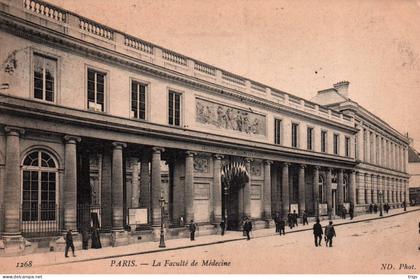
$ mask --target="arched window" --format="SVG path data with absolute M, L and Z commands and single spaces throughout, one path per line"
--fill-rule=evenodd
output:
M 22 221 L 47 221 L 56 219 L 57 182 L 57 165 L 54 159 L 45 151 L 38 150 L 30 153 L 23 159 L 22 178 Z

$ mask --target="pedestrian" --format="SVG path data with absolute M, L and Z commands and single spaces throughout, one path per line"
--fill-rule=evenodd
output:
M 89 238 L 88 228 L 86 227 L 85 227 L 82 232 L 82 249 L 87 250 L 88 250 L 88 246 Z
M 390 207 L 388 203 L 387 202 L 384 206 L 385 212 L 388 214 Z
M 376 203 L 373 205 L 373 211 L 376 215 L 378 211 L 378 207 Z
M 250 233 L 252 229 L 252 225 L 251 221 L 247 218 L 246 218 L 244 223 L 243 228 L 246 234 L 247 238 L 247 240 L 250 240 Z
M 221 232 L 222 237 L 223 236 L 225 232 L 225 223 L 224 219 L 222 219 L 220 224 Z
M 190 240 L 193 241 L 195 240 L 195 231 L 196 233 L 197 225 L 193 222 L 195 221 L 191 220 L 189 226 L 190 236 Z
M 317 217 L 316 222 L 313 226 L 313 230 L 314 238 L 315 245 L 316 247 L 321 246 L 322 237 L 323 233 L 322 226 L 321 226 L 319 218 L 318 219 Z
M 287 219 L 290 230 L 291 229 L 293 228 L 293 218 L 291 213 L 289 212 L 287 216 Z
M 302 219 L 303 225 L 308 224 L 308 215 L 306 211 L 305 209 L 302 215 Z
M 373 212 L 373 205 L 371 204 L 369 204 L 369 213 L 372 214 Z
M 404 211 L 406 211 L 406 201 L 404 199 L 403 204 Z
M 285 221 L 284 219 L 280 217 L 279 224 L 279 234 L 280 236 L 283 232 L 283 235 L 285 235 Z
M 344 203 L 342 206 L 341 215 L 342 215 L 342 219 L 346 219 L 347 210 L 345 206 L 344 207 Z
M 274 219 L 275 225 L 275 233 L 278 233 L 279 231 L 279 225 L 280 217 L 278 213 L 277 212 Z
M 349 212 L 350 220 L 352 220 L 354 216 L 354 207 L 353 203 L 350 203 Z
M 294 226 L 298 227 L 298 213 L 297 215 L 296 210 L 293 210 L 292 219 L 293 223 L 293 227 Z
M 329 247 L 332 247 L 332 243 L 333 237 L 337 236 L 336 235 L 332 220 L 331 222 L 330 220 L 329 223 L 329 225 L 325 227 L 326 244 L 327 246 L 329 243 Z
M 91 234 L 92 241 L 91 248 L 98 249 L 102 248 L 101 244 L 100 237 L 99 233 L 96 227 L 94 225 L 92 228 L 92 236 Z
M 71 248 L 73 256 L 74 257 L 76 257 L 75 252 L 74 244 L 73 243 L 72 231 L 70 228 L 67 232 L 66 237 L 65 255 L 65 257 L 68 257 L 68 252 L 69 248 Z

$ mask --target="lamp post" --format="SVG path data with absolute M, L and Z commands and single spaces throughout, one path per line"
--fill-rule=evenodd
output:
M 378 216 L 382 217 L 383 216 L 382 203 L 382 197 L 383 195 L 382 191 L 379 191 L 380 206 L 380 215 Z
M 226 184 L 225 184 L 223 188 L 224 203 L 223 206 L 223 217 L 222 217 L 224 221 L 226 229 L 228 228 L 227 216 L 228 208 L 227 210 L 228 203 L 227 198 L 228 200 L 228 188 Z
M 161 193 L 161 198 L 160 196 L 159 202 L 161 209 L 161 224 L 160 237 L 160 241 L 159 248 L 166 248 L 164 237 L 164 230 L 163 226 L 164 222 L 164 209 L 166 201 L 165 200 L 163 196 L 163 190 Z

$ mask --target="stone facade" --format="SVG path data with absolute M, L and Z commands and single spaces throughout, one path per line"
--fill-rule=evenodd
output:
M 121 245 L 138 241 L 156 240 L 158 230 L 164 219 L 167 237 L 182 237 L 186 235 L 184 225 L 192 219 L 200 224 L 200 233 L 214 233 L 222 218 L 227 218 L 228 229 L 239 229 L 243 216 L 251 217 L 258 227 L 269 226 L 276 213 L 284 217 L 291 209 L 301 214 L 306 210 L 311 217 L 334 217 L 342 205 L 354 204 L 360 213 L 365 212 L 366 205 L 377 200 L 378 191 L 387 193 L 385 200 L 394 205 L 401 203 L 407 186 L 406 161 L 407 139 L 360 107 L 348 107 L 349 99 L 338 107 L 318 104 L 239 76 L 125 34 L 58 8 L 34 0 L 18 1 L 0 0 L 1 73 L 0 82 L 8 85 L 0 93 L 0 215 L 0 233 L 7 249 L 18 243 L 17 250 L 21 249 L 24 238 L 45 237 L 57 238 L 68 228 L 77 233 L 89 226 L 99 226 L 109 245 Z M 235 185 L 225 185 L 223 178 L 232 174 Z M 239 180 L 238 170 L 243 172 L 247 180 Z M 165 199 L 163 211 L 160 202 Z

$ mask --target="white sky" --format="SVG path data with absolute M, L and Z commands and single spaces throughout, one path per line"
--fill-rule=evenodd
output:
M 183 0 L 147 0 L 143 1 L 127 0 L 47 0 L 52 3 L 114 28 L 174 51 L 304 98 L 310 99 L 318 90 L 332 87 L 333 83 L 343 80 L 350 81 L 350 97 L 402 133 L 408 132 L 414 140 L 414 145 L 420 152 L 420 55 L 420 1 L 392 1 L 388 0 L 378 1 L 339 0 L 309 1 L 205 0 L 201 1 Z

